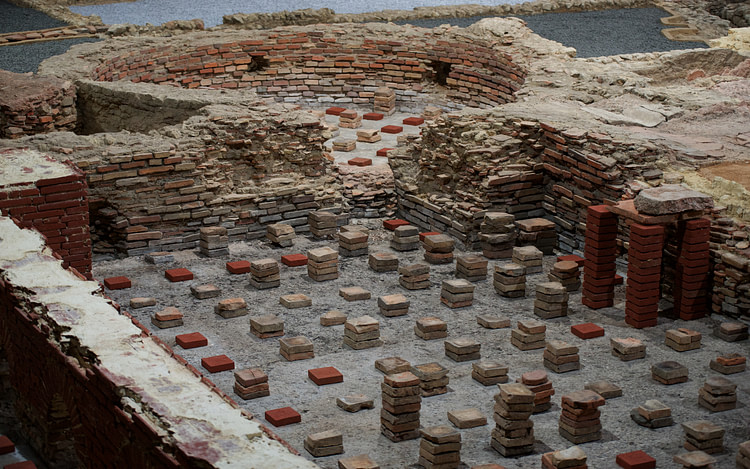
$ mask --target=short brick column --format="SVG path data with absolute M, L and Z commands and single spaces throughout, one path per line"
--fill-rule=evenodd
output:
M 695 219 L 681 223 L 678 229 L 678 256 L 676 265 L 674 290 L 674 310 L 681 320 L 689 320 L 701 318 L 705 316 L 708 310 L 708 297 L 711 286 L 709 282 L 710 260 L 709 244 L 710 228 L 710 221 L 706 219 Z
M 657 325 L 658 307 L 660 296 L 661 266 L 664 241 L 664 227 L 659 225 L 649 225 L 633 224 L 630 228 L 630 234 L 628 256 L 628 267 L 626 297 L 626 322 L 634 327 L 639 328 L 651 327 Z
M 597 205 L 588 207 L 586 226 L 586 231 L 584 273 L 582 304 L 594 309 L 613 306 L 616 250 L 617 226 L 617 217 L 604 205 Z

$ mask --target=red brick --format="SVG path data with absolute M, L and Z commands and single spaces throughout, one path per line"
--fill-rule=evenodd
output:
M 383 149 L 379 149 L 376 153 L 376 156 L 383 157 L 387 157 L 387 152 L 394 149 L 392 148 L 381 148 Z
M 192 272 L 187 269 L 183 268 L 179 268 L 177 269 L 172 269 L 165 271 L 165 277 L 171 282 L 180 282 L 194 279 Z
M 584 284 L 584 289 L 582 293 L 582 297 L 596 302 L 613 300 L 614 296 L 614 291 L 606 292 L 593 292 L 587 289 Z
M 584 323 L 580 324 L 571 326 L 571 332 L 578 337 L 582 339 L 592 339 L 592 338 L 604 336 L 604 329 L 597 325 L 592 323 Z
M 575 262 L 577 263 L 579 267 L 583 267 L 585 259 L 577 255 L 571 254 L 570 255 L 566 255 L 558 256 L 557 259 L 558 262 L 569 261 Z
M 385 116 L 381 113 L 372 112 L 370 113 L 366 113 L 362 116 L 364 120 L 370 120 L 375 121 L 382 120 Z
M 104 284 L 107 289 L 112 290 L 117 290 L 129 288 L 132 286 L 132 282 L 128 277 L 122 276 L 112 277 L 104 279 Z
M 587 298 L 584 295 L 582 298 L 582 304 L 592 309 L 599 309 L 607 307 L 612 307 L 614 303 L 613 299 L 599 300 L 595 300 Z
M 626 315 L 654 315 L 658 314 L 658 301 L 654 301 L 649 305 L 636 305 L 631 301 L 626 303 Z
M 417 126 L 421 125 L 424 123 L 424 119 L 420 117 L 407 117 L 409 118 L 405 118 L 402 122 L 404 125 Z
M 288 255 L 283 255 L 281 258 L 281 262 L 286 265 L 292 267 L 302 266 L 307 265 L 308 261 L 307 256 L 303 254 L 290 254 Z
M 391 125 L 387 125 L 383 127 L 382 126 L 381 131 L 382 133 L 395 134 L 401 133 L 403 131 L 403 127 L 401 126 Z
M 76 181 L 83 179 L 83 175 L 74 174 L 70 175 L 54 178 L 46 179 L 36 181 L 35 184 L 38 187 L 42 187 L 51 185 L 55 185 L 68 183 Z
M 702 218 L 696 219 L 690 220 L 685 222 L 685 228 L 688 230 L 695 230 L 706 229 L 710 228 L 710 220 Z
M 407 221 L 402 219 L 391 219 L 389 220 L 384 220 L 383 223 L 383 227 L 388 230 L 391 231 L 395 230 L 396 228 L 400 226 L 408 225 L 411 224 Z
M 608 206 L 604 205 L 597 205 L 595 206 L 589 206 L 587 210 L 587 216 L 592 217 L 596 219 L 613 219 L 617 216 L 609 210 Z
M 301 422 L 301 415 L 290 407 L 285 407 L 282 408 L 265 411 L 265 419 L 274 426 L 278 427 Z
M 226 267 L 229 272 L 233 274 L 244 274 L 250 272 L 250 262 L 245 260 L 241 261 L 227 262 Z
M 183 334 L 175 336 L 176 343 L 184 349 L 188 349 L 200 347 L 208 345 L 208 339 L 198 332 L 193 333 Z
M 331 107 L 327 109 L 326 109 L 325 113 L 328 115 L 338 116 L 347 109 L 340 107 Z
M 610 235 L 617 235 L 619 231 L 616 221 L 608 224 L 596 224 L 596 220 L 590 221 L 587 220 L 586 229 L 586 233 L 590 236 L 597 235 L 595 236 Z
M 225 355 L 217 355 L 219 356 L 206 357 L 201 359 L 201 365 L 207 370 L 211 373 L 215 373 L 223 371 L 231 370 L 235 368 L 235 364 L 230 358 Z
M 630 229 L 631 235 L 637 235 L 643 237 L 663 237 L 664 233 L 664 227 L 660 225 L 653 225 L 631 224 Z
M 657 320 L 656 318 L 640 321 L 629 316 L 625 316 L 625 322 L 630 325 L 638 329 L 650 327 L 655 327 L 657 324 Z
M 419 237 L 420 241 L 424 241 L 425 237 L 434 235 L 438 235 L 442 233 L 436 232 L 425 232 L 423 233 L 419 233 Z
M 644 277 L 652 275 L 660 275 L 661 271 L 661 267 L 657 266 L 645 268 L 635 266 L 628 264 L 628 277 L 634 276 L 637 277 Z
M 3 469 L 35 469 L 38 467 L 31 461 L 22 461 L 24 462 L 19 462 L 6 465 L 3 466 Z
M 590 273 L 587 275 L 585 274 L 584 284 L 590 287 L 610 287 L 614 289 L 615 282 L 613 277 L 610 275 L 603 277 L 593 277 Z
M 322 368 L 312 369 L 308 370 L 308 376 L 313 382 L 319 386 L 343 382 L 343 375 L 334 367 L 324 367 Z
M 11 453 L 15 451 L 15 445 L 7 436 L 3 435 L 0 438 L 0 455 L 5 454 Z
M 349 160 L 348 161 L 348 165 L 355 166 L 363 167 L 372 165 L 372 160 L 369 158 L 356 157 Z

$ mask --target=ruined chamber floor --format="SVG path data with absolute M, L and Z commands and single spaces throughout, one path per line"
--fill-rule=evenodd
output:
M 376 359 L 398 355 L 414 365 L 436 361 L 449 369 L 449 393 L 422 399 L 421 426 L 449 424 L 447 411 L 477 406 L 489 420 L 487 425 L 462 431 L 461 468 L 494 462 L 510 468 L 539 468 L 541 453 L 573 446 L 558 434 L 561 396 L 596 380 L 606 379 L 623 388 L 623 397 L 609 399 L 602 409 L 603 440 L 581 445 L 589 459 L 589 468 L 613 468 L 616 454 L 642 449 L 654 457 L 660 467 L 671 467 L 673 455 L 683 452 L 684 434 L 679 423 L 704 418 L 725 428 L 725 451 L 718 455 L 717 469 L 733 468 L 738 443 L 750 439 L 750 376 L 747 371 L 726 377 L 737 384 L 738 406 L 733 410 L 712 414 L 698 405 L 698 390 L 708 377 L 720 375 L 708 368 L 711 358 L 734 351 L 748 356 L 749 342 L 727 343 L 711 335 L 715 325 L 728 319 L 718 316 L 690 322 L 660 318 L 658 326 L 641 331 L 624 324 L 624 286 L 617 287 L 616 307 L 595 311 L 581 305 L 579 292 L 571 295 L 568 316 L 547 321 L 547 339 L 560 339 L 580 347 L 582 370 L 561 374 L 547 371 L 555 390 L 550 411 L 532 416 L 536 440 L 534 454 L 508 460 L 490 448 L 495 386 L 484 387 L 470 377 L 472 362 L 457 363 L 445 357 L 443 339 L 424 341 L 412 332 L 417 318 L 435 315 L 448 323 L 449 338 L 469 336 L 482 343 L 481 358 L 498 360 L 508 365 L 511 382 L 529 370 L 542 369 L 542 350 L 522 352 L 510 344 L 510 328 L 490 330 L 476 324 L 477 314 L 505 315 L 513 328 L 518 320 L 536 318 L 533 312 L 534 285 L 546 281 L 554 256 L 545 257 L 545 273 L 527 276 L 527 298 L 512 300 L 498 296 L 492 287 L 491 273 L 495 265 L 506 261 L 490 261 L 488 280 L 477 282 L 473 306 L 452 310 L 440 303 L 440 281 L 454 277 L 455 265 L 431 266 L 431 288 L 410 292 L 399 286 L 397 272 L 377 273 L 367 267 L 367 256 L 340 259 L 340 278 L 320 283 L 310 280 L 305 267 L 281 267 L 281 288 L 259 291 L 250 286 L 246 275 L 231 275 L 225 268 L 226 261 L 275 258 L 321 246 L 337 247 L 336 240 L 315 241 L 298 235 L 292 248 L 274 248 L 264 240 L 230 244 L 230 258 L 202 258 L 195 251 L 175 252 L 175 262 L 164 265 L 150 265 L 141 257 L 95 262 L 96 279 L 122 275 L 132 278 L 133 288 L 106 292 L 222 389 L 304 455 L 313 459 L 302 447 L 307 434 L 333 429 L 343 432 L 345 454 L 314 459 L 323 468 L 335 468 L 338 458 L 366 453 L 384 468 L 414 467 L 418 458 L 418 439 L 394 444 L 379 433 L 380 385 L 384 376 L 373 367 Z M 225 354 L 235 361 L 237 368 L 260 367 L 268 374 L 271 396 L 243 402 L 233 392 L 233 371 L 211 374 L 201 367 L 201 358 Z M 304 335 L 313 341 L 316 358 L 288 363 L 279 353 L 278 339 L 259 339 L 250 333 L 249 317 L 272 313 L 284 319 L 286 337 Z M 379 320 L 383 347 L 354 351 L 343 344 L 344 326 L 324 327 L 319 324 L 319 315 L 336 308 L 352 318 L 367 314 Z M 653 431 L 637 425 L 629 417 L 630 410 L 650 399 L 657 399 L 671 407 L 675 425 Z M 703 333 L 702 349 L 679 353 L 664 345 L 665 329 L 687 327 Z M 668 387 L 650 379 L 651 364 L 672 359 L 688 367 L 689 381 Z M 647 358 L 623 363 L 611 355 L 609 341 L 613 337 L 635 337 L 647 344 Z M 377 297 L 402 292 L 412 302 L 407 316 L 387 318 L 379 314 Z M 242 296 L 249 304 L 249 316 L 224 320 L 213 312 L 218 300 Z M 375 408 L 351 414 L 335 406 L 336 397 L 362 392 L 375 400 Z M 302 415 L 302 423 L 276 428 L 262 419 L 266 410 L 290 406 Z M 160 330 L 150 324 L 150 315 L 171 305 L 184 313 L 184 326 Z M 307 376 L 307 369 L 334 366 L 344 374 L 344 382 L 318 387 Z M 606 336 L 584 341 L 571 334 L 569 326 L 591 321 L 604 327 Z M 372 229 L 370 252 L 394 252 L 387 246 L 390 233 L 382 231 L 377 220 L 366 220 Z M 175 344 L 175 335 L 199 331 L 208 338 L 209 346 L 185 350 Z M 191 296 L 189 284 L 213 283 L 222 289 L 221 297 L 199 301 Z M 312 298 L 312 307 L 290 310 L 279 304 L 279 296 L 301 292 Z M 338 295 L 339 287 L 360 286 L 371 291 L 371 300 L 348 302 Z M 180 267 L 191 269 L 196 278 L 191 282 L 168 283 L 162 271 Z M 128 307 L 131 297 L 156 297 L 157 306 L 133 311 Z M 398 254 L 402 265 L 422 261 L 423 250 Z

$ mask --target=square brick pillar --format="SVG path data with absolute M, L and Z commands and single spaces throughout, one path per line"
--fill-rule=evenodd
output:
M 630 228 L 630 234 L 628 256 L 628 267 L 626 295 L 626 316 L 625 321 L 632 326 L 638 328 L 652 327 L 657 325 L 658 307 L 660 296 L 661 268 L 665 229 L 660 225 L 650 225 L 632 224 Z
M 680 223 L 678 230 L 678 256 L 676 266 L 674 292 L 674 309 L 679 318 L 685 320 L 697 319 L 705 316 L 708 311 L 708 299 L 711 288 L 709 282 L 710 260 L 709 244 L 710 230 L 710 221 L 706 219 L 695 219 Z
M 613 306 L 614 302 L 614 280 L 616 269 L 615 261 L 616 257 L 617 221 L 617 216 L 604 205 L 588 207 L 586 227 L 584 274 L 582 298 L 582 303 L 591 308 L 596 309 Z

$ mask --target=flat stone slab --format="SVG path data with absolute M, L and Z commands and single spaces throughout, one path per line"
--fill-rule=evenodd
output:
M 675 184 L 666 184 L 659 187 L 646 189 L 642 190 L 636 197 L 634 201 L 635 207 L 638 212 L 650 215 L 658 215 L 673 214 L 691 211 L 700 211 L 713 208 L 713 198 L 706 194 Z
M 303 294 L 291 294 L 280 297 L 280 304 L 287 308 L 292 309 L 298 308 L 307 307 L 312 305 L 312 299 L 307 296 Z
M 448 420 L 459 429 L 466 429 L 486 425 L 487 423 L 487 419 L 478 408 L 466 408 L 468 409 L 452 410 L 447 412 Z

